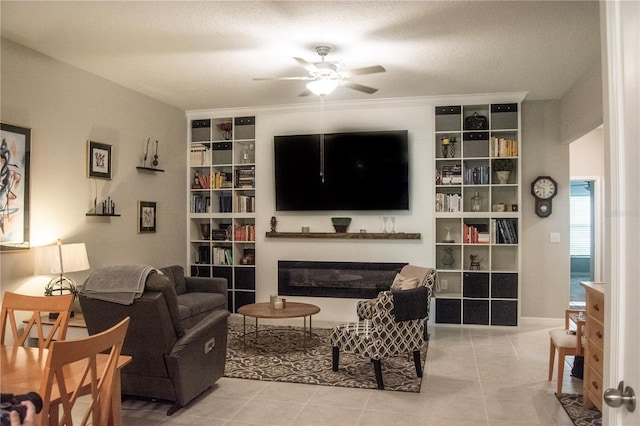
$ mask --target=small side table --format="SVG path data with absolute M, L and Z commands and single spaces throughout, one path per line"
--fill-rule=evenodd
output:
M 66 339 L 68 340 L 72 340 L 89 337 L 83 314 L 80 312 L 76 312 L 74 317 L 70 317 L 68 325 Z M 56 320 L 49 319 L 49 315 L 42 315 L 41 319 L 43 326 L 43 331 L 45 335 L 50 332 L 51 328 L 55 321 Z M 28 342 L 28 346 L 33 347 L 37 347 L 37 330 L 33 329 L 30 332 Z M 29 322 L 25 320 L 24 323 Z

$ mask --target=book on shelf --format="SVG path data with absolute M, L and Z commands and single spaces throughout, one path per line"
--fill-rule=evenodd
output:
M 224 189 L 232 187 L 232 183 L 230 178 L 231 174 L 230 172 L 216 171 L 211 177 L 211 187 L 215 189 Z
M 505 218 L 503 219 L 493 219 L 492 222 L 493 228 L 494 240 L 496 244 L 518 244 L 517 219 L 513 218 Z
M 211 212 L 211 201 L 209 196 L 205 196 L 200 194 L 192 194 L 191 201 L 191 213 L 207 213 Z
M 220 247 L 213 247 L 213 264 L 217 266 L 228 266 L 233 264 L 232 257 L 232 252 L 230 248 Z
M 255 168 L 252 167 L 248 168 L 240 168 L 236 169 L 235 174 L 236 180 L 235 184 L 236 188 L 254 189 L 255 183 Z
M 484 185 L 490 183 L 490 169 L 488 165 L 484 166 L 470 167 L 465 166 L 464 175 L 464 184 L 469 185 L 477 185 L 481 184 Z
M 236 226 L 234 229 L 234 241 L 255 241 L 255 225 L 251 224 L 245 224 L 247 225 Z
M 487 225 L 483 224 L 466 224 L 466 222 L 463 226 L 463 243 L 470 244 L 487 244 L 490 242 L 488 236 L 489 234 L 487 229 Z
M 217 241 L 224 241 L 229 239 L 228 237 L 228 233 L 226 229 L 221 228 L 219 229 L 212 229 L 211 234 L 211 236 L 212 240 Z
M 190 163 L 192 166 L 196 165 L 207 165 L 211 164 L 212 157 L 211 155 L 211 151 L 207 145 L 201 144 L 194 144 L 190 149 Z
M 232 197 L 231 193 L 223 192 L 225 193 L 220 194 L 219 199 L 220 204 L 218 205 L 220 206 L 219 211 L 221 213 L 230 213 L 233 211 L 232 208 Z
M 456 193 L 452 194 L 446 193 L 436 193 L 436 212 L 460 212 L 462 209 L 462 199 L 461 195 Z
M 510 139 L 504 138 L 500 138 L 493 136 L 491 138 L 492 156 L 497 157 L 518 157 L 518 144 L 517 140 Z
M 203 264 L 209 264 L 211 261 L 210 253 L 210 249 L 209 246 L 199 246 L 198 249 L 198 258 L 196 262 L 196 263 Z
M 250 213 L 255 212 L 255 197 L 247 195 L 239 194 L 235 194 L 235 211 L 241 213 Z
M 442 185 L 453 185 L 462 183 L 462 166 L 459 164 L 446 164 L 441 167 L 441 175 L 440 179 Z

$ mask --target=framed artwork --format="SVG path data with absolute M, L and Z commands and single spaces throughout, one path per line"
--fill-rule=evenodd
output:
M 156 208 L 156 202 L 138 201 L 138 233 L 147 233 L 156 232 L 157 221 Z
M 111 159 L 112 147 L 109 145 L 93 141 L 87 141 L 87 163 L 88 177 L 108 179 L 112 179 L 112 163 Z
M 0 170 L 0 245 L 1 251 L 28 249 L 30 240 L 29 228 L 30 188 L 30 143 L 31 129 L 1 123 Z

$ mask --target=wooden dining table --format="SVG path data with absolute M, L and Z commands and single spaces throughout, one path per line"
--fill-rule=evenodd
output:
M 25 394 L 29 392 L 40 392 L 42 381 L 46 379 L 44 375 L 48 353 L 48 349 L 42 349 L 31 347 L 0 345 L 0 387 L 3 393 L 11 393 L 17 395 Z M 130 362 L 132 358 L 126 355 L 120 355 L 114 380 L 109 423 L 113 425 L 122 425 L 121 389 L 120 374 L 121 369 Z M 83 360 L 65 366 L 65 382 L 67 389 L 75 389 L 82 377 L 87 361 Z M 57 386 L 53 386 L 51 400 L 51 412 L 57 415 L 60 398 Z M 99 354 L 97 359 L 99 370 L 108 361 L 108 354 Z M 90 384 L 82 389 L 90 394 Z M 55 425 L 56 419 L 52 419 Z

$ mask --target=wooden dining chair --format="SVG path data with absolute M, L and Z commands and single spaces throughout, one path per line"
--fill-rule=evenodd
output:
M 24 346 L 33 327 L 37 332 L 39 348 L 48 348 L 55 339 L 64 340 L 66 336 L 68 325 L 74 299 L 74 295 L 47 296 L 36 296 L 24 295 L 5 291 L 3 297 L 0 320 L 0 344 L 5 344 L 5 336 L 9 325 L 11 330 L 14 346 Z M 49 332 L 45 337 L 42 321 L 42 316 L 52 314 L 58 314 Z M 26 311 L 32 316 L 27 320 L 23 329 L 19 329 L 20 318 Z
M 89 399 L 82 398 L 83 404 L 77 406 L 76 415 L 82 413 L 81 425 L 91 424 L 100 426 L 109 422 L 110 410 L 117 370 L 117 366 L 128 327 L 130 318 L 126 318 L 106 331 L 82 339 L 67 341 L 56 341 L 51 344 L 47 360 L 40 392 L 43 400 L 42 424 L 46 424 L 46 416 L 49 416 L 49 425 L 73 425 L 72 411 L 80 396 L 89 395 Z M 76 371 L 73 378 L 68 377 L 71 371 L 68 364 L 79 363 L 81 374 Z M 98 361 L 98 354 L 108 354 L 107 362 Z M 60 403 L 52 406 L 51 401 L 59 395 Z M 122 419 L 113 419 L 118 423 Z
M 579 310 L 567 309 L 565 312 L 565 328 L 553 330 L 549 331 L 550 337 L 550 350 L 549 365 L 548 380 L 551 381 L 553 376 L 554 360 L 556 351 L 558 352 L 557 373 L 557 395 L 560 396 L 562 392 L 562 388 L 564 372 L 565 356 L 584 356 L 583 352 L 585 341 L 583 330 L 582 323 L 578 322 L 575 330 L 570 330 L 570 314 L 574 313 L 578 314 L 585 311 Z

